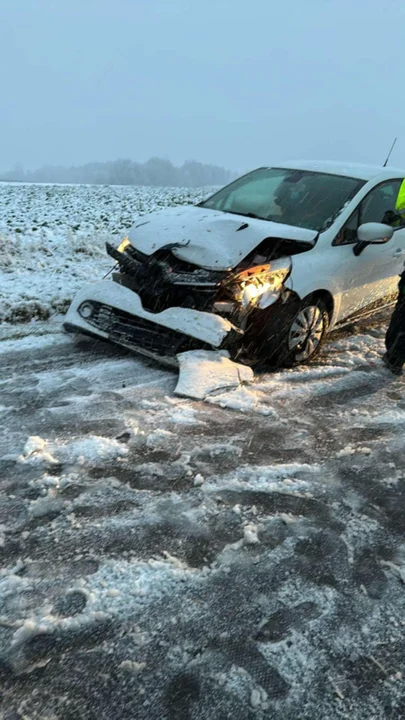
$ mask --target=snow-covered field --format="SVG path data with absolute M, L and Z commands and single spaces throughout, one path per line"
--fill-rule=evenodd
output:
M 405 404 L 403 379 L 392 378 L 381 366 L 386 316 L 332 337 L 315 366 L 256 377 L 255 385 L 227 392 L 204 403 L 175 397 L 176 374 L 111 347 L 87 340 L 76 346 L 58 330 L 58 318 L 2 327 L 0 346 L 0 715 L 4 719 L 113 720 L 215 720 L 255 718 L 285 720 L 405 718 L 405 513 Z M 130 197 L 137 197 L 137 213 L 162 202 L 196 197 L 175 191 L 153 191 L 119 188 L 62 188 L 3 186 L 11 217 L 1 204 L 1 226 L 7 252 L 0 279 L 4 318 L 22 318 L 17 309 L 37 302 L 53 313 L 91 272 L 95 278 L 111 265 L 98 252 L 108 233 L 124 234 L 131 210 Z M 53 222 L 37 239 L 30 222 Z M 117 219 L 101 230 L 109 206 Z M 15 235 L 3 228 L 12 224 L 24 231 Z M 73 251 L 82 244 L 87 253 Z
M 189 189 L 55 185 L 0 184 L 0 322 L 25 322 L 30 319 L 43 319 L 65 310 L 72 296 L 84 282 L 99 279 L 114 265 L 105 252 L 105 242 L 123 238 L 134 220 L 145 213 L 164 207 L 197 202 L 210 193 L 207 189 Z

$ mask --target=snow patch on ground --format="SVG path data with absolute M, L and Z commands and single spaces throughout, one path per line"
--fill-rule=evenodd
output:
M 63 463 L 74 464 L 90 465 L 105 461 L 111 461 L 123 457 L 128 453 L 128 449 L 117 440 L 98 436 L 91 436 L 91 437 L 57 447 L 56 452 Z
M 33 466 L 41 465 L 50 466 L 61 463 L 68 464 L 92 465 L 102 462 L 116 460 L 125 456 L 128 452 L 128 448 L 117 440 L 98 436 L 92 436 L 64 444 L 45 440 L 38 436 L 30 436 L 25 444 L 22 454 L 16 458 L 18 463 Z
M 391 409 L 378 414 L 372 417 L 369 417 L 364 420 L 365 423 L 372 426 L 391 426 L 395 429 L 398 428 L 398 431 L 402 431 L 402 426 L 405 422 L 405 411 L 400 409 Z
M 208 491 L 218 490 L 218 487 L 229 489 L 246 489 L 283 492 L 308 492 L 311 488 L 311 480 L 316 479 L 320 476 L 321 470 L 320 465 L 313 465 L 296 463 L 265 466 L 248 465 L 238 469 L 235 473 L 219 478 L 210 478 L 210 483 L 206 482 L 204 487 Z
M 189 426 L 205 425 L 206 423 L 199 418 L 200 411 L 192 405 L 191 401 L 166 396 L 163 400 L 153 400 L 145 399 L 140 402 L 141 407 L 146 410 L 150 419 L 156 424 L 168 423 Z
M 176 438 L 175 434 L 169 431 L 163 429 L 157 428 L 154 432 L 150 433 L 146 438 L 146 444 L 147 448 L 155 450 L 162 449 L 167 449 L 171 447 Z
M 211 396 L 205 398 L 207 402 L 222 407 L 220 408 L 236 410 L 242 412 L 252 412 L 278 419 L 278 414 L 274 408 L 268 404 L 269 397 L 260 391 L 242 386 Z
M 170 557 L 166 560 L 152 560 L 148 562 L 108 561 L 101 566 L 98 572 L 91 576 L 87 582 L 87 588 L 94 598 L 93 605 L 94 610 L 112 614 L 119 618 L 132 619 L 138 618 L 139 611 L 153 601 L 161 600 L 172 593 L 176 589 L 181 592 L 181 588 L 186 580 L 198 579 L 198 572 L 189 568 L 175 558 Z M 111 590 L 117 591 L 112 594 Z

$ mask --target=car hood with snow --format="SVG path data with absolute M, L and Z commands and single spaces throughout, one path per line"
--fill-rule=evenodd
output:
M 160 249 L 173 244 L 172 253 L 179 259 L 206 269 L 215 270 L 228 270 L 234 268 L 251 252 L 266 239 L 297 241 L 301 243 L 306 243 L 310 246 L 314 244 L 318 233 L 315 231 L 251 217 L 216 211 L 196 206 L 190 206 L 182 208 L 171 208 L 146 215 L 133 225 L 128 235 L 132 246 L 146 255 L 151 255 Z

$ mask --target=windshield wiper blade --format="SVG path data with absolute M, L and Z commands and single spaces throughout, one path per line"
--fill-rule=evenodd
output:
M 281 224 L 279 220 L 275 220 L 270 216 L 266 217 L 260 216 L 255 213 L 251 212 L 247 212 L 249 213 L 234 213 L 245 217 L 262 220 L 267 221 L 275 222 L 276 223 Z
M 243 213 L 241 212 L 226 210 L 225 212 L 243 217 L 247 217 L 249 218 L 263 220 L 267 220 L 267 218 L 258 215 L 252 212 Z
M 241 213 L 243 216 L 251 218 L 264 220 L 265 218 L 261 217 L 263 216 L 256 215 L 258 214 L 251 212 L 247 212 L 249 213 Z
M 220 208 L 219 212 L 223 212 L 227 214 L 232 214 L 237 215 L 242 217 L 246 217 L 254 219 L 257 219 L 265 221 L 270 221 L 281 224 L 279 220 L 274 220 L 270 217 L 264 217 L 252 212 L 248 212 L 246 213 L 230 210 L 221 210 Z M 214 208 L 208 208 L 214 210 L 216 209 Z M 204 207 L 206 206 L 202 205 L 200 205 Z

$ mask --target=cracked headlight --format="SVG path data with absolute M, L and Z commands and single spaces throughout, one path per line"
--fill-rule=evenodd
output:
M 278 268 L 273 265 L 268 264 L 252 267 L 242 272 L 234 279 L 238 282 L 235 288 L 235 299 L 241 303 L 242 307 L 254 306 L 265 308 L 277 300 L 280 295 L 283 288 L 283 284 L 290 272 L 290 268 L 285 266 Z
M 125 237 L 117 247 L 116 250 L 119 252 L 123 253 L 126 248 L 129 244 L 130 246 L 130 242 L 128 237 Z

